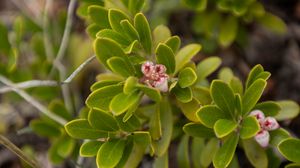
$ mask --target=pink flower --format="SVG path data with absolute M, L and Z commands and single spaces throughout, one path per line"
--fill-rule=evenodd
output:
M 260 126 L 260 131 L 255 135 L 255 139 L 258 143 L 259 144 L 263 147 L 267 147 L 268 146 L 270 137 L 269 132 L 270 131 L 277 129 L 280 127 L 278 123 L 275 118 L 271 117 L 265 117 L 263 112 L 259 110 L 255 110 L 250 113 L 250 116 L 255 116 L 259 122 Z
M 144 75 L 140 80 L 143 83 L 151 87 L 156 88 L 163 92 L 167 92 L 168 90 L 168 80 L 169 76 L 166 73 L 166 68 L 164 65 L 160 64 L 153 65 L 155 64 L 147 60 L 141 67 L 141 70 Z

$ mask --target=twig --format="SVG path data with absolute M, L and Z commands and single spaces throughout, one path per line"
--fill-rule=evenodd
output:
M 48 109 L 39 102 L 32 97 L 24 91 L 15 87 L 13 83 L 8 79 L 5 77 L 1 75 L 0 76 L 0 81 L 4 84 L 8 86 L 15 92 L 21 96 L 23 98 L 29 103 L 32 105 L 45 115 L 52 119 L 53 120 L 61 124 L 61 125 L 65 125 L 66 123 L 66 121 L 62 118 L 48 110 Z
M 35 87 L 46 86 L 53 87 L 58 86 L 58 82 L 49 80 L 44 80 L 46 81 L 40 80 L 29 80 L 31 81 L 26 81 L 14 84 L 15 87 L 19 89 L 23 89 Z M 8 92 L 13 91 L 11 87 L 7 86 L 3 86 L 5 87 L 0 88 L 0 94 L 3 93 L 4 93 Z
M 52 61 L 54 58 L 53 47 L 51 43 L 50 42 L 49 32 L 48 25 L 49 27 L 48 12 L 49 9 L 52 5 L 52 0 L 46 0 L 44 11 L 43 18 L 43 39 L 44 47 L 46 52 L 46 56 L 48 61 Z
M 75 77 L 81 72 L 83 68 L 96 58 L 96 56 L 94 55 L 92 56 L 85 61 L 74 71 L 73 72 L 67 79 L 62 82 L 62 84 L 66 84 L 71 82 L 74 78 Z
M 40 167 L 37 162 L 33 159 L 29 158 L 26 154 L 22 153 L 24 152 L 16 146 L 5 137 L 2 135 L 0 135 L 0 144 L 4 145 L 6 147 L 11 151 L 17 155 L 24 161 L 32 167 L 34 168 L 38 168 Z
M 55 68 L 58 69 L 60 78 L 61 81 L 65 79 L 66 77 L 66 70 L 61 61 L 62 61 L 62 59 L 65 54 L 68 44 L 71 30 L 73 19 L 73 14 L 75 10 L 76 0 L 71 0 L 68 7 L 67 18 L 65 27 L 64 32 L 59 50 L 55 59 L 53 62 L 53 66 L 50 72 L 51 75 L 53 73 Z M 73 107 L 72 104 L 70 91 L 68 85 L 62 85 L 62 92 L 64 100 L 66 107 L 69 111 L 73 111 Z

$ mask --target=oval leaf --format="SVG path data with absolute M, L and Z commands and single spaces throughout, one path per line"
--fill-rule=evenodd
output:
M 152 52 L 152 37 L 150 27 L 148 22 L 146 18 L 142 13 L 139 13 L 135 15 L 134 20 L 134 25 L 139 35 L 140 39 L 140 41 L 145 50 L 148 54 L 151 54 Z
M 213 130 L 202 125 L 203 124 L 193 123 L 189 123 L 185 125 L 184 125 L 183 129 L 185 133 L 191 136 L 195 137 L 206 138 L 210 138 L 215 137 L 215 134 Z
M 199 82 L 203 80 L 212 73 L 218 69 L 218 68 L 221 64 L 221 59 L 217 57 L 211 57 L 207 58 L 200 62 L 197 66 L 196 74 L 197 72 L 198 82 Z
M 175 70 L 175 57 L 173 52 L 171 48 L 164 44 L 160 43 L 157 48 L 156 51 L 156 58 L 158 63 L 166 66 L 166 70 L 167 74 L 172 74 Z
M 113 116 L 109 113 L 98 110 L 93 108 L 94 109 L 91 109 L 88 116 L 88 120 L 91 126 L 95 128 L 96 129 L 104 131 L 115 131 L 119 130 L 119 128 L 117 122 Z
M 123 113 L 127 110 L 133 105 L 140 99 L 140 91 L 134 91 L 129 94 L 121 93 L 115 96 L 112 100 L 109 107 L 113 114 L 118 115 L 122 114 Z
M 190 86 L 194 84 L 196 82 L 197 78 L 197 76 L 195 72 L 192 68 L 188 67 L 186 68 L 185 68 L 179 72 L 178 80 L 178 84 L 179 84 L 181 88 L 185 88 Z
M 80 148 L 80 156 L 87 157 L 92 157 L 96 156 L 99 149 L 103 143 L 104 142 L 96 141 L 89 141 L 84 143 L 83 143 Z
M 217 137 L 220 138 L 224 137 L 228 135 L 232 132 L 237 128 L 238 124 L 233 121 L 225 119 L 221 119 L 217 121 L 214 125 L 214 131 Z
M 255 136 L 260 130 L 260 125 L 256 118 L 252 116 L 248 117 L 247 117 L 243 119 L 240 132 L 240 137 L 243 139 L 247 139 Z
M 197 114 L 198 117 L 201 122 L 202 123 L 206 126 L 210 128 L 214 128 L 213 127 L 216 121 L 220 120 L 218 119 L 223 119 L 227 118 L 226 114 L 216 106 L 214 105 L 208 105 L 201 107 Z
M 201 45 L 197 44 L 190 44 L 186 46 L 179 50 L 175 57 L 176 67 L 175 73 L 179 71 L 181 69 L 188 63 L 189 63 L 192 58 L 200 51 L 201 47 Z

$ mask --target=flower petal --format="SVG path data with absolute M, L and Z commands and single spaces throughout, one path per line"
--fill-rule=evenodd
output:
M 255 139 L 258 143 L 259 145 L 263 147 L 267 147 L 269 143 L 269 139 L 270 137 L 269 132 L 265 130 L 261 130 L 255 137 Z
M 160 80 L 159 81 L 155 81 L 154 86 L 155 84 L 155 88 L 156 88 L 163 92 L 167 92 L 168 90 L 168 78 L 160 78 Z
M 264 113 L 262 111 L 258 110 L 255 110 L 249 113 L 251 114 L 248 115 L 252 116 L 255 116 L 260 123 L 264 121 L 265 117 Z
M 142 73 L 147 77 L 151 76 L 151 73 L 152 75 L 154 68 L 154 64 L 150 61 L 145 62 L 143 65 L 142 63 L 141 69 Z
M 159 74 L 164 74 L 166 71 L 166 67 L 165 66 L 161 64 L 157 64 L 156 66 L 155 64 L 155 72 Z
M 271 117 L 266 117 L 263 123 L 263 127 L 265 130 L 269 130 L 269 131 L 277 129 L 280 127 L 278 123 L 275 118 Z

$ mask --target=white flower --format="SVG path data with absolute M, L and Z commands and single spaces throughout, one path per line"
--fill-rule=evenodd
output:
M 260 127 L 260 131 L 255 135 L 255 139 L 258 143 L 259 144 L 263 147 L 267 147 L 268 146 L 270 137 L 269 132 L 270 131 L 277 129 L 280 127 L 278 123 L 275 118 L 269 116 L 265 118 L 265 116 L 263 112 L 259 110 L 254 110 L 248 115 L 253 116 L 255 116 L 258 121 L 259 121 Z

